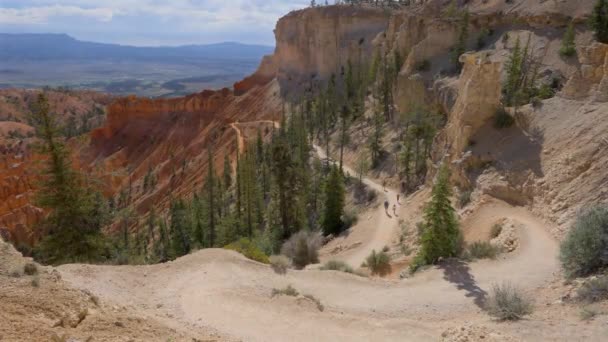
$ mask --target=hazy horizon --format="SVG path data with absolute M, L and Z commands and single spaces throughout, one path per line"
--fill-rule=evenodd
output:
M 103 2 L 91 0 L 4 0 L 0 6 L 0 33 L 65 34 L 82 41 L 125 45 L 141 47 L 162 46 L 202 45 L 232 42 L 247 44 L 274 46 L 274 37 L 273 30 L 277 20 L 290 11 L 306 7 L 310 2 L 303 0 L 175 0 L 171 1 L 151 0 L 108 0 Z

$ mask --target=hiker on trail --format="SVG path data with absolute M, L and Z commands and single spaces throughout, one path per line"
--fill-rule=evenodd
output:
M 398 192 L 396 196 L 397 196 L 397 203 L 400 204 L 400 195 Z
M 395 216 L 397 216 L 396 211 L 396 206 L 394 203 L 393 208 L 393 212 Z
M 389 202 L 387 201 L 384 202 L 385 211 L 387 211 L 389 207 Z
M 385 191 L 387 191 L 386 188 L 386 180 L 383 180 L 382 187 L 383 185 L 383 191 L 387 192 Z

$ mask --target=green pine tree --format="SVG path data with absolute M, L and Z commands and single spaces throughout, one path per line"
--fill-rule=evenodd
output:
M 452 207 L 450 199 L 452 193 L 449 180 L 449 170 L 444 164 L 439 170 L 435 183 L 432 190 L 432 197 L 430 202 L 426 206 L 424 210 L 424 229 L 421 238 L 421 249 L 416 259 L 415 265 L 430 264 L 436 263 L 440 258 L 457 257 L 461 249 L 462 238 L 454 208 Z
M 561 47 L 559 51 L 560 55 L 566 57 L 570 57 L 575 55 L 576 53 L 575 35 L 573 22 L 571 22 L 568 26 L 563 38 Z
M 452 52 L 451 59 L 452 63 L 459 72 L 462 66 L 459 60 L 460 56 L 466 52 L 466 46 L 468 38 L 469 30 L 468 32 L 469 20 L 469 11 L 464 11 L 462 18 L 459 25 L 459 31 L 457 43 Z
M 176 200 L 171 203 L 170 213 L 171 223 L 171 258 L 174 259 L 180 257 L 189 253 L 191 249 L 190 230 L 191 232 L 187 208 L 183 200 Z
M 325 207 L 322 224 L 323 232 L 327 235 L 334 234 L 332 235 L 337 235 L 342 232 L 343 224 L 342 219 L 345 196 L 344 184 L 341 171 L 335 166 L 333 166 L 325 185 Z
M 507 73 L 507 77 L 503 86 L 503 101 L 505 106 L 509 106 L 513 105 L 515 98 L 516 94 L 520 87 L 520 83 L 522 72 L 523 57 L 521 49 L 521 44 L 519 38 L 517 38 L 516 43 L 512 52 L 506 65 Z
M 72 168 L 69 152 L 60 136 L 61 130 L 50 111 L 48 100 L 45 94 L 40 94 L 30 119 L 42 143 L 37 147 L 39 152 L 47 156 L 42 174 L 42 179 L 37 196 L 37 205 L 50 210 L 50 214 L 41 222 L 40 227 L 44 236 L 34 252 L 37 259 L 44 263 L 57 264 L 67 262 L 92 262 L 102 260 L 107 254 L 107 245 L 101 230 L 108 220 L 108 211 L 104 204 L 106 201 L 89 184 L 83 176 Z
M 600 42 L 608 44 L 608 0 L 598 0 L 593 10 L 590 21 L 591 27 L 595 34 L 595 38 Z

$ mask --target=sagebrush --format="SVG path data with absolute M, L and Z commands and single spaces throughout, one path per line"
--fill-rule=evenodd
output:
M 303 231 L 299 231 L 288 239 L 282 246 L 281 253 L 291 259 L 294 267 L 298 269 L 302 269 L 309 264 L 318 263 L 318 251 L 322 244 L 323 239 L 320 233 L 316 232 Z
M 596 206 L 584 211 L 577 217 L 576 221 L 563 242 L 560 247 L 560 260 L 567 277 L 571 278 L 585 276 L 597 271 L 608 266 L 608 208 L 603 206 Z
M 508 320 L 518 320 L 532 313 L 533 307 L 531 300 L 518 289 L 509 283 L 504 283 L 499 285 L 495 285 L 492 289 L 491 293 L 486 302 L 486 309 L 489 315 L 490 315 L 501 321 Z

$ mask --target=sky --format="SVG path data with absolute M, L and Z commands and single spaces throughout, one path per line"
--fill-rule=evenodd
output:
M 307 0 L 0 0 L 0 33 L 65 33 L 80 40 L 141 46 L 172 46 L 188 44 L 204 44 L 230 41 L 254 44 L 274 45 L 273 29 L 277 20 L 292 10 L 306 7 L 311 2 Z

